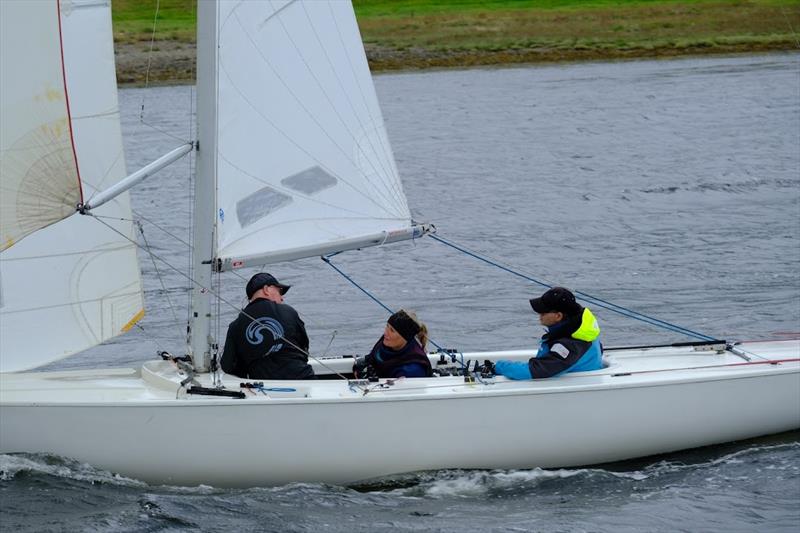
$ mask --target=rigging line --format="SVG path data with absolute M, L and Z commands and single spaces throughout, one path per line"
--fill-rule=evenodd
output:
M 166 234 L 191 249 L 191 244 L 184 240 L 152 221 L 142 215 L 138 211 L 132 210 L 132 211 L 138 217 Z M 136 219 L 121 217 L 113 217 L 94 214 L 95 218 L 126 222 L 137 223 Z
M 607 301 L 600 299 L 579 291 L 575 292 L 584 299 L 589 300 L 599 306 L 622 315 L 673 331 L 704 340 L 716 340 L 715 338 L 688 329 L 653 317 L 648 316 Z M 446 240 L 436 235 L 429 235 L 432 239 L 460 251 L 465 254 L 517 276 L 550 289 L 551 285 L 501 265 L 495 261 L 485 258 L 478 254 Z
M 203 286 L 191 276 L 181 271 L 181 270 L 174 266 L 161 256 L 151 252 L 152 257 L 157 259 L 169 268 L 181 276 L 187 279 L 191 284 L 196 286 L 203 290 L 207 291 L 212 295 L 218 298 L 232 308 L 238 310 L 239 308 L 224 298 L 210 287 L 205 287 Z M 91 216 L 107 227 L 111 230 L 129 241 L 137 247 L 147 252 L 142 245 L 135 240 L 125 235 L 120 231 L 104 221 L 97 218 L 90 213 L 87 213 L 87 216 Z
M 187 196 L 189 217 L 191 222 L 188 231 L 188 237 L 189 249 L 193 251 L 193 228 L 195 212 L 195 207 L 194 203 L 195 195 L 195 189 L 194 184 L 196 177 L 193 167 L 193 162 L 194 158 L 192 157 L 189 163 L 190 169 L 187 186 L 190 192 Z M 186 255 L 186 270 L 189 274 L 189 279 L 190 283 L 186 287 L 190 294 L 186 307 L 186 318 L 187 330 L 185 338 L 188 346 L 189 343 L 189 326 L 192 320 L 192 300 L 193 296 L 191 295 L 192 283 L 191 283 L 194 278 L 194 267 L 193 252 Z M 214 217 L 214 212 L 209 215 Z
M 157 31 L 157 26 L 158 16 L 160 9 L 160 0 L 156 0 L 156 5 L 154 13 L 151 36 L 146 69 L 144 89 L 149 89 L 149 78 L 151 70 L 154 47 L 155 36 Z M 162 134 L 184 143 L 193 141 L 184 139 L 172 133 L 160 128 L 149 122 L 145 121 L 144 117 L 145 105 L 145 97 L 148 91 L 142 91 L 142 95 L 140 107 L 139 121 L 143 125 Z M 192 4 L 192 14 L 194 14 L 194 1 Z M 193 73 L 195 68 L 193 61 Z M 192 138 L 190 134 L 190 139 Z
M 322 256 L 321 259 L 330 266 L 337 272 L 341 275 L 348 281 L 365 294 L 371 299 L 391 314 L 391 313 L 395 312 L 384 304 L 374 296 L 368 291 L 361 286 L 351 278 L 335 265 L 331 261 L 329 256 Z
M 151 69 L 153 52 L 159 11 L 160 7 L 160 0 L 156 0 L 156 5 L 153 20 L 149 51 L 148 54 L 148 59 L 145 76 L 145 84 L 144 88 L 149 88 L 149 77 Z M 144 95 L 143 93 L 140 115 L 140 121 L 143 122 L 144 108 Z
M 194 142 L 190 139 L 186 139 L 176 134 L 170 132 L 142 119 L 141 118 L 140 123 L 145 126 L 152 130 L 185 144 Z
M 145 235 L 143 227 L 141 223 L 137 223 L 137 226 L 141 235 L 145 245 L 145 249 L 150 257 L 158 279 L 160 283 L 163 292 L 166 297 L 174 323 L 178 330 L 180 337 L 181 333 L 181 326 L 179 321 L 173 304 L 163 278 L 155 260 L 154 260 L 150 245 Z
M 191 118 L 196 116 L 195 106 L 196 102 L 196 97 L 195 90 L 197 78 L 197 61 L 192 61 L 192 79 L 195 80 L 195 84 L 191 85 L 188 92 L 189 102 L 189 111 L 187 123 L 187 134 L 190 139 L 197 139 L 197 134 L 196 129 L 197 123 Z M 189 220 L 194 221 L 194 192 L 193 179 L 195 175 L 196 150 L 186 160 L 187 170 L 187 186 L 192 193 L 187 195 Z M 187 301 L 186 310 L 186 325 L 190 324 L 192 312 L 191 295 Z M 186 256 L 187 266 L 187 271 L 191 273 L 193 268 L 193 259 L 191 253 Z M 191 18 L 196 24 L 197 20 L 196 11 L 196 2 L 191 2 Z M 189 236 L 185 242 L 191 251 L 192 228 L 190 223 L 188 230 Z M 211 213 L 215 220 L 215 229 L 216 227 L 216 218 L 215 213 Z M 189 340 L 187 334 L 184 338 L 188 345 Z M 187 288 L 191 291 L 191 287 Z
M 159 340 L 164 341 L 171 341 L 175 339 L 160 337 L 152 334 L 141 325 L 138 321 L 135 325 L 135 327 L 142 331 L 146 336 L 147 340 L 154 342 L 158 348 L 162 351 L 170 352 L 165 347 Z
M 590 301 L 600 307 L 602 307 L 627 317 L 636 319 L 671 331 L 706 340 L 716 340 L 715 338 L 654 318 L 592 296 L 579 291 L 574 291 L 584 299 Z M 442 243 L 461 251 L 466 254 L 527 280 L 538 284 L 550 289 L 551 285 L 503 266 L 493 261 L 487 259 L 474 252 L 465 249 L 432 234 L 432 238 Z
M 619 314 L 633 318 L 677 332 L 683 333 L 704 340 L 714 341 L 718 339 L 688 329 L 638 312 L 576 290 L 575 293 L 584 299 L 594 304 L 616 312 Z
M 237 17 L 234 15 L 241 29 L 251 42 L 256 50 L 275 76 L 305 112 L 332 144 L 355 169 L 359 167 L 341 146 L 334 140 L 326 129 L 319 122 L 314 114 L 309 111 L 287 84 L 269 61 L 258 48 Z M 232 83 L 230 84 L 260 117 L 293 144 L 332 175 L 337 175 L 329 169 L 287 134 L 279 128 L 261 112 L 239 88 L 222 62 L 220 61 L 220 69 Z M 341 176 L 337 176 L 340 180 L 366 199 L 385 211 L 385 206 L 380 205 L 372 198 L 364 194 L 359 188 L 354 186 Z M 386 203 L 392 198 L 386 198 L 379 189 L 375 189 Z M 366 182 L 374 187 L 370 180 Z
M 366 102 L 367 100 L 364 90 L 356 73 L 356 69 L 352 62 L 349 54 L 345 54 L 352 75 L 360 94 L 362 101 Z M 331 3 L 327 3 L 330 12 L 330 16 L 336 29 L 342 49 L 347 49 Z M 388 160 L 393 161 L 394 157 L 384 130 L 384 134 L 379 137 L 383 146 L 383 153 L 389 155 Z M 372 114 L 372 110 L 369 106 L 365 106 L 370 117 L 371 122 L 374 128 L 378 122 Z M 393 183 L 393 188 L 398 189 L 397 194 L 405 198 L 400 187 L 398 187 L 398 183 Z M 373 86 L 372 94 L 377 101 Z
M 221 366 L 221 357 L 219 351 L 219 345 L 217 341 L 213 350 L 213 365 L 212 369 L 213 373 L 213 383 L 215 387 L 219 388 L 223 387 L 221 379 L 221 375 L 222 371 Z M 215 339 L 221 339 L 221 303 L 219 299 L 216 299 L 215 320 Z M 215 288 L 217 293 L 221 293 L 222 288 L 221 281 L 221 273 L 218 271 L 214 277 L 215 283 Z
M 164 338 L 160 338 L 160 340 L 158 336 L 152 334 L 141 325 L 138 323 L 134 326 L 145 334 L 147 340 L 151 341 L 156 344 L 156 346 L 160 351 L 164 351 L 169 352 L 165 347 L 160 341 L 168 341 L 172 339 Z
M 162 226 L 149 219 L 136 210 L 132 210 L 135 215 L 139 218 L 150 224 L 172 238 L 184 245 L 190 249 L 192 248 L 191 243 L 179 237 Z
M 316 39 L 320 49 L 324 54 L 331 72 L 337 81 L 340 89 L 350 107 L 351 114 L 357 121 L 359 126 L 363 131 L 367 131 L 349 96 L 349 91 L 346 90 L 330 57 L 326 48 L 323 44 L 309 14 L 305 3 L 301 3 L 304 12 L 309 25 Z M 281 17 L 279 21 L 298 54 L 302 58 L 307 69 L 316 82 L 319 88 L 330 104 L 342 124 L 348 131 L 356 143 L 358 149 L 366 159 L 367 156 L 360 143 L 358 143 L 355 136 L 331 100 L 327 92 L 305 59 L 301 51 L 296 44 L 287 30 Z M 378 164 L 385 175 L 393 175 L 386 167 L 382 158 L 378 157 L 377 160 Z M 365 135 L 373 154 L 380 155 L 373 143 L 370 135 Z M 369 126 L 377 130 L 374 122 Z M 372 164 L 372 160 L 369 160 L 373 170 L 376 170 Z M 330 2 L 328 6 L 330 9 Z
M 800 48 L 800 40 L 792 24 L 790 19 L 785 10 L 785 6 L 780 3 L 780 8 L 783 15 L 792 33 L 792 35 L 798 48 Z
M 109 176 L 110 173 L 115 167 L 122 157 L 124 153 L 121 148 L 117 153 L 114 159 L 107 167 L 97 186 L 95 183 L 89 183 L 86 179 L 82 180 L 85 185 L 89 185 L 95 189 L 93 193 L 90 195 L 88 204 L 91 204 L 92 199 L 98 194 L 108 187 L 105 183 L 105 181 Z M 122 172 L 123 174 L 121 179 L 125 177 L 125 170 L 123 165 Z
M 378 299 L 335 265 L 332 262 L 330 258 L 335 254 L 320 257 L 320 258 L 353 285 L 391 314 L 395 312 Z M 443 348 L 431 338 L 429 336 L 428 341 L 436 347 L 439 351 L 443 351 Z
M 213 287 L 204 287 L 192 277 L 179 270 L 157 254 L 151 253 L 152 257 L 157 259 L 163 263 L 169 268 L 190 281 L 191 284 L 207 291 L 213 296 L 223 303 L 236 310 L 254 322 L 256 319 L 248 314 L 228 300 L 223 297 L 220 292 L 215 291 Z M 348 378 L 340 373 L 288 339 L 280 335 L 280 339 L 287 343 L 318 363 L 325 368 L 343 379 L 347 380 Z M 124 234 L 109 224 L 102 220 L 97 220 L 111 230 L 129 241 L 139 248 L 147 252 L 142 245 Z M 95 218 L 90 212 L 86 215 Z
M 307 71 L 317 84 L 317 87 L 328 102 L 330 108 L 350 135 L 354 142 L 357 148 L 365 158 L 376 175 L 380 175 L 372 160 L 365 154 L 361 144 L 357 142 L 355 136 L 348 126 L 335 106 L 314 72 L 309 65 L 300 49 L 292 38 L 291 32 L 287 29 L 281 17 L 276 17 L 286 36 L 291 43 L 297 55 L 302 61 L 305 66 Z M 262 58 L 267 63 L 289 92 L 313 120 L 316 122 L 315 118 L 305 107 L 302 102 L 297 96 L 278 74 L 276 70 L 263 53 L 240 20 L 238 14 L 234 13 L 237 22 L 244 33 L 247 36 L 254 48 Z M 331 136 L 327 134 L 322 125 L 317 122 L 321 129 L 334 144 L 338 146 Z M 368 182 L 375 190 L 379 194 L 382 192 L 369 180 Z M 311 27 L 319 43 L 319 38 L 312 24 Z M 391 193 L 391 187 L 387 187 L 387 191 Z M 305 7 L 301 1 L 301 5 L 305 11 Z M 339 149 L 347 157 L 343 149 Z M 381 180 L 383 185 L 386 183 Z M 354 161 L 353 165 L 357 167 Z M 385 168 L 381 169 L 386 172 Z

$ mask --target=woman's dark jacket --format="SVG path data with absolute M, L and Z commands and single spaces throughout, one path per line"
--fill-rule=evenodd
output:
M 379 378 L 416 377 L 432 377 L 432 368 L 428 357 L 419 343 L 413 339 L 407 342 L 401 350 L 393 350 L 385 346 L 381 337 L 365 359 L 366 364 L 372 366 L 376 371 Z

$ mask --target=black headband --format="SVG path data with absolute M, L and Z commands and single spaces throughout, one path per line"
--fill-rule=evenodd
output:
M 419 324 L 404 311 L 402 310 L 391 315 L 387 321 L 406 341 L 410 341 L 420 332 L 421 328 Z

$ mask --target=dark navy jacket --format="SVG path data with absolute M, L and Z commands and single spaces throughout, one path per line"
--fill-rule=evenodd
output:
M 255 379 L 314 379 L 314 373 L 307 356 L 309 342 L 304 324 L 295 309 L 286 304 L 280 304 L 264 299 L 256 299 L 245 307 L 239 315 L 229 326 L 221 362 L 222 371 L 244 378 Z
M 401 350 L 392 350 L 384 345 L 382 336 L 367 356 L 365 362 L 376 370 L 378 377 L 383 378 L 414 377 L 432 377 L 432 368 L 428 357 L 419 343 L 415 340 L 408 341 Z

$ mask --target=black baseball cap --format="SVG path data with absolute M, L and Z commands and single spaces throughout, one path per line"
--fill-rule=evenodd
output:
M 261 289 L 262 287 L 271 285 L 278 287 L 282 295 L 286 294 L 290 287 L 290 285 L 286 285 L 279 283 L 275 277 L 269 273 L 261 272 L 251 277 L 246 286 L 246 290 L 247 298 L 250 299 L 254 293 Z
M 535 312 L 541 314 L 551 312 L 559 312 L 563 313 L 567 316 L 572 316 L 578 314 L 582 308 L 576 301 L 574 294 L 566 288 L 560 287 L 553 287 L 539 297 L 530 300 L 530 304 Z

